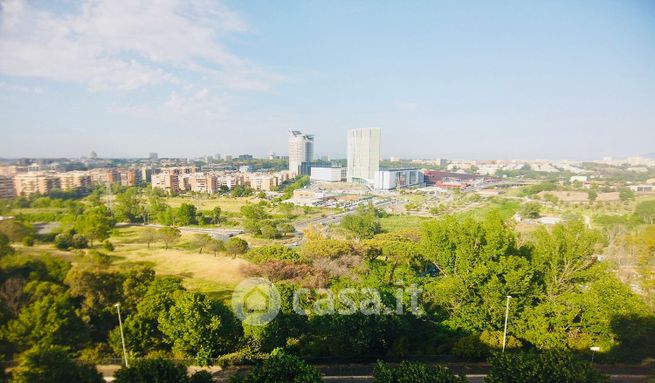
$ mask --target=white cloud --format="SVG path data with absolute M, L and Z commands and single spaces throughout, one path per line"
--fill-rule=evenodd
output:
M 138 105 L 140 106 L 115 106 L 113 110 L 119 113 L 135 117 L 144 118 L 154 118 L 159 120 L 186 124 L 191 123 L 198 125 L 205 126 L 216 124 L 224 121 L 227 109 L 229 98 L 226 96 L 220 96 L 214 94 L 205 87 L 196 92 L 192 93 L 183 93 L 172 91 L 164 101 L 156 105 L 152 106 Z
M 12 92 L 28 93 L 33 94 L 43 94 L 44 92 L 42 88 L 36 87 L 29 87 L 20 85 L 10 84 L 9 84 L 5 82 L 0 82 L 0 89 Z
M 211 81 L 211 85 L 227 89 L 265 91 L 282 78 L 230 52 L 221 41 L 228 34 L 248 33 L 250 29 L 237 13 L 226 9 L 218 3 L 208 0 L 159 0 L 154 2 L 129 0 L 83 0 L 73 11 L 57 12 L 40 9 L 22 0 L 0 0 L 0 74 L 21 77 L 43 78 L 68 83 L 83 84 L 93 91 L 130 90 L 156 84 L 165 83 L 198 87 L 190 78 L 198 77 Z

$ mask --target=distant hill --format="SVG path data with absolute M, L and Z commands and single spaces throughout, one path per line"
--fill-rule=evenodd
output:
M 642 157 L 655 158 L 655 152 L 647 154 L 642 155 L 644 156 Z

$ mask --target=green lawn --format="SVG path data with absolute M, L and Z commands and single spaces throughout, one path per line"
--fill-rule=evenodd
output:
M 208 198 L 206 197 L 173 197 L 165 198 L 165 202 L 175 209 L 184 203 L 194 204 L 198 210 L 209 211 L 216 207 L 220 207 L 224 212 L 238 213 L 241 207 L 249 203 L 255 203 L 259 201 L 259 199 L 252 197 L 239 197 L 235 198 L 225 197 Z

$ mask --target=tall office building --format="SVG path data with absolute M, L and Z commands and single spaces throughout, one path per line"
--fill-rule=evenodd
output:
M 301 167 L 303 163 L 309 164 L 313 161 L 314 147 L 314 136 L 305 134 L 299 131 L 289 130 L 289 171 L 297 175 L 301 174 Z
M 380 156 L 380 140 L 381 132 L 379 128 L 362 128 L 360 129 L 353 129 L 348 131 L 347 140 L 347 178 L 348 182 L 356 182 L 374 184 L 376 174 L 379 170 Z

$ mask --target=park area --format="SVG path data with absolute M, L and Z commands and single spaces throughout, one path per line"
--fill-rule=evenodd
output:
M 158 275 L 169 275 L 181 278 L 185 288 L 194 291 L 203 292 L 222 300 L 229 297 L 232 289 L 243 277 L 240 271 L 241 266 L 248 262 L 240 258 L 234 258 L 223 252 L 219 252 L 215 255 L 207 251 L 200 252 L 192 244 L 194 234 L 184 232 L 177 243 L 170 245 L 167 250 L 162 242 L 155 241 L 149 245 L 142 241 L 141 234 L 147 228 L 138 226 L 129 226 L 114 229 L 109 240 L 114 247 L 114 251 L 99 250 L 112 258 L 111 268 L 119 270 L 140 264 L 152 266 Z M 36 257 L 48 255 L 64 259 L 74 264 L 88 261 L 88 254 L 90 250 L 62 251 L 47 243 L 37 244 L 30 247 L 16 244 L 17 250 L 26 255 Z

